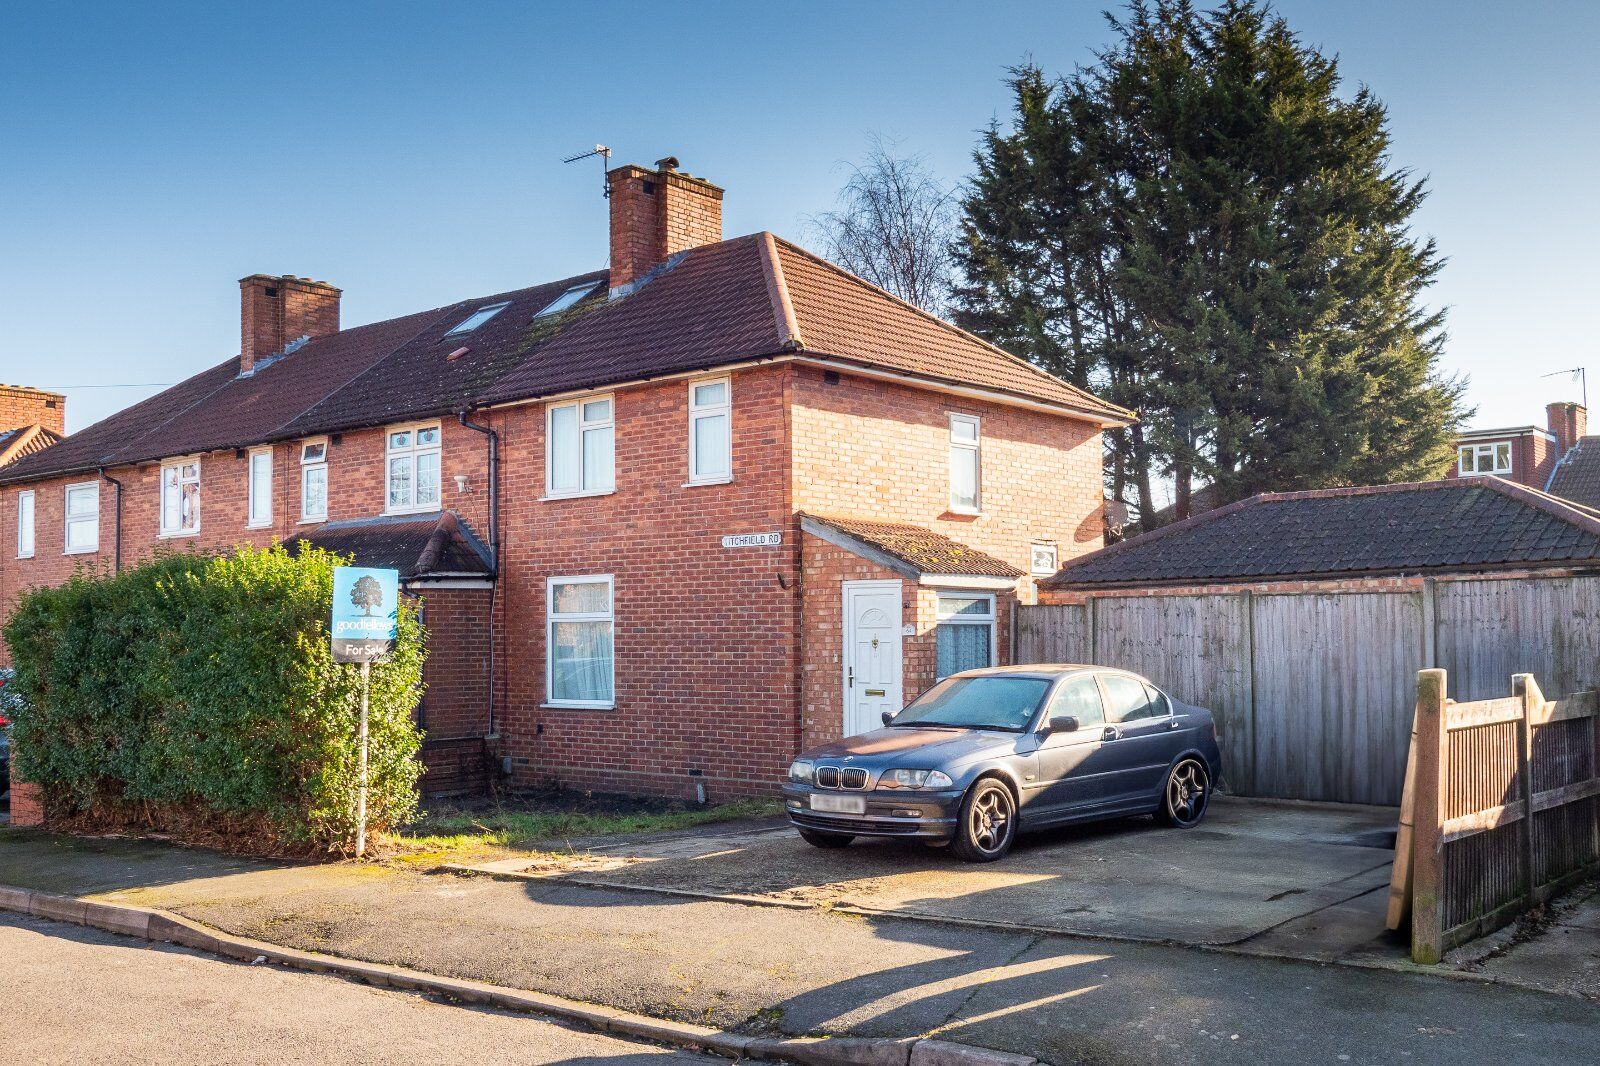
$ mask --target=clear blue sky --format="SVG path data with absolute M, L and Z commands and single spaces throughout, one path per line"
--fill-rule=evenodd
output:
M 1084 61 L 1107 38 L 1098 3 L 719 3 L 295 4 L 5 4 L 0 17 L 0 381 L 56 386 L 175 381 L 238 351 L 237 278 L 255 272 L 306 274 L 344 287 L 344 322 L 354 324 L 593 268 L 605 261 L 605 208 L 595 161 L 564 167 L 559 159 L 603 141 L 624 161 L 650 162 L 668 152 L 725 187 L 728 234 L 764 229 L 803 239 L 806 218 L 831 206 L 846 160 L 860 157 L 866 133 L 884 132 L 954 182 L 966 175 L 976 131 L 1007 109 L 1003 70 L 1028 56 L 1054 72 Z M 1452 260 L 1432 298 L 1451 309 L 1448 367 L 1470 374 L 1479 425 L 1541 422 L 1546 400 L 1577 398 L 1577 385 L 1536 374 L 1595 361 L 1600 93 L 1600 12 L 1590 5 L 1296 0 L 1279 5 L 1305 38 L 1340 54 L 1347 80 L 1369 84 L 1391 107 L 1397 162 L 1429 175 L 1434 193 L 1419 221 Z M 155 389 L 72 389 L 68 427 L 76 430 Z

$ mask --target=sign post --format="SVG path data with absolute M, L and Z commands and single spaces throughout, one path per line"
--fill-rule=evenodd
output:
M 392 652 L 397 635 L 399 583 L 397 570 L 338 566 L 334 571 L 334 585 L 330 633 L 333 657 L 336 662 L 359 664 L 361 684 L 358 736 L 357 857 L 364 855 L 369 784 L 369 716 L 371 663 L 386 659 Z

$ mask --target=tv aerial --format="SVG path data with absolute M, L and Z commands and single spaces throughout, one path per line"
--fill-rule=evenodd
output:
M 597 157 L 601 159 L 603 176 L 609 168 L 609 162 L 612 152 L 608 146 L 601 144 L 596 144 L 592 149 L 563 159 L 563 164 L 571 164 L 592 157 Z M 603 178 L 603 195 L 609 197 L 609 185 L 605 183 Z

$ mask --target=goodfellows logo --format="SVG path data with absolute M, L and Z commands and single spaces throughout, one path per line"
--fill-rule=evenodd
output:
M 340 567 L 335 569 L 331 625 L 332 651 L 336 662 L 370 662 L 380 660 L 392 652 L 397 633 L 398 571 L 391 569 Z

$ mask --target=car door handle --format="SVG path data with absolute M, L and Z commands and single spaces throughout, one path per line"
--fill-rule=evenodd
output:
M 1101 739 L 1105 741 L 1119 740 L 1121 737 L 1120 731 L 1114 727 L 1108 726 L 1103 731 Z

